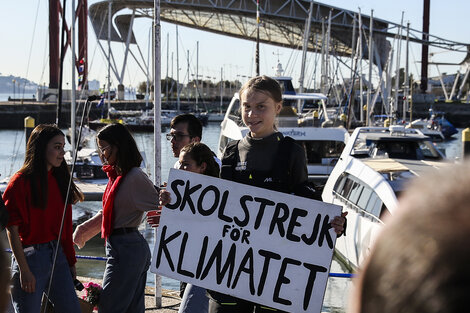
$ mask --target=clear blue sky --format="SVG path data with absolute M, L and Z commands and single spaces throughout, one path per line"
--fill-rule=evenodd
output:
M 0 27 L 1 31 L 0 72 L 3 76 L 11 74 L 27 78 L 38 83 L 48 83 L 48 0 L 0 0 Z M 244 76 L 254 75 L 254 42 L 231 38 L 191 29 L 179 27 L 180 80 L 185 81 L 187 69 L 187 50 L 189 50 L 191 62 L 191 72 L 195 72 L 196 56 L 196 42 L 199 41 L 199 74 L 219 81 L 221 68 L 224 68 L 224 79 L 236 79 L 245 80 Z M 461 42 L 470 43 L 470 33 L 466 24 L 470 10 L 470 0 L 431 0 L 431 17 L 430 34 Z M 374 12 L 374 17 L 400 23 L 402 11 L 405 12 L 405 22 L 410 21 L 412 28 L 422 29 L 422 0 L 325 0 L 320 2 L 338 7 L 356 11 L 361 8 L 363 14 L 369 15 L 372 8 Z M 262 44 L 260 55 L 261 73 L 273 75 L 277 57 L 274 53 L 279 52 L 281 63 L 290 70 L 285 74 L 292 75 L 297 82 L 300 70 L 300 52 Z M 107 72 L 105 59 L 97 44 L 91 25 L 89 25 L 89 60 L 92 64 L 90 71 L 90 79 L 98 79 L 103 85 Z M 174 54 L 173 75 L 176 79 L 176 62 L 175 25 L 162 23 L 162 77 L 166 76 L 166 57 L 167 33 L 170 38 L 170 53 Z M 143 55 L 147 58 L 148 43 L 150 20 L 138 19 L 134 27 Z M 146 78 L 130 58 L 124 81 L 125 86 L 135 86 Z M 459 62 L 464 58 L 463 54 L 444 53 L 435 55 L 434 60 L 438 61 Z M 414 62 L 420 58 L 420 47 L 412 46 L 410 66 L 414 73 L 420 64 Z M 123 44 L 112 44 L 118 64 L 122 64 Z M 69 54 L 65 63 L 66 70 L 64 82 L 69 83 L 71 63 Z M 443 67 L 440 72 L 455 72 L 459 67 Z M 296 63 L 287 64 L 293 53 L 292 59 L 297 59 Z M 436 75 L 436 67 L 430 67 L 431 74 Z M 69 7 L 66 14 L 69 21 L 71 12 Z M 88 0 L 90 5 L 97 0 Z M 171 77 L 171 64 L 168 71 Z M 113 77 L 114 87 L 117 80 Z M 70 0 L 66 4 L 72 4 Z M 312 59 L 312 54 L 308 55 Z

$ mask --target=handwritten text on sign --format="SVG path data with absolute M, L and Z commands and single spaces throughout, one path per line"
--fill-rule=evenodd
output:
M 152 262 L 152 271 L 170 277 L 268 306 L 291 312 L 320 312 L 336 235 L 329 224 L 334 216 L 340 215 L 340 207 L 304 198 L 183 171 L 171 169 L 167 189 L 171 194 L 171 202 L 163 210 Z

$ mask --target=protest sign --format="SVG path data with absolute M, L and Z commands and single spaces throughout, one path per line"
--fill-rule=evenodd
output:
M 336 236 L 329 224 L 333 217 L 341 214 L 341 207 L 313 200 L 180 170 L 171 169 L 167 189 L 171 194 L 171 201 L 163 210 L 152 260 L 151 270 L 165 276 L 191 283 L 206 288 L 286 311 L 293 312 L 320 312 L 332 257 Z

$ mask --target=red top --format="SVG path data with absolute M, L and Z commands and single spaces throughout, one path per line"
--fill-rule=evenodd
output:
M 20 240 L 24 246 L 49 242 L 58 238 L 64 207 L 64 200 L 62 196 L 57 181 L 50 170 L 48 173 L 48 202 L 45 210 L 32 206 L 31 186 L 29 181 L 24 174 L 18 172 L 11 178 L 5 191 L 3 197 L 9 216 L 8 226 L 18 225 Z M 71 204 L 67 209 L 67 214 L 65 219 L 61 242 L 62 247 L 70 266 L 73 266 L 76 262 L 75 251 L 73 246 L 72 233 L 72 217 Z

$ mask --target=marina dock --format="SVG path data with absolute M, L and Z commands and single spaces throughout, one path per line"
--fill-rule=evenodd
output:
M 105 184 L 97 184 L 89 183 L 81 181 L 75 181 L 76 185 L 83 193 L 85 197 L 85 201 L 101 201 L 102 199 L 103 194 L 105 190 L 106 186 Z

